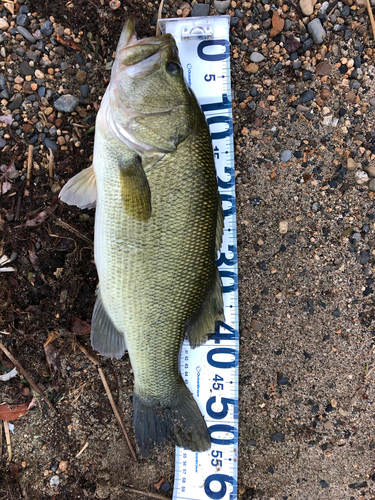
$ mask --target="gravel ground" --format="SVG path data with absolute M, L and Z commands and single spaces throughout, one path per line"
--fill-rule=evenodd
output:
M 312 0 L 284 0 L 191 2 L 165 0 L 163 17 L 229 14 L 231 18 L 231 54 L 236 166 L 240 308 L 239 499 L 351 500 L 375 498 L 374 342 L 375 202 L 375 143 L 374 42 L 364 0 L 316 3 Z M 11 262 L 0 261 L 2 267 L 13 267 L 14 272 L 0 274 L 0 339 L 46 392 L 61 416 L 53 417 L 41 403 L 14 423 L 11 465 L 4 445 L 0 459 L 0 499 L 139 499 L 142 495 L 123 492 L 124 484 L 171 497 L 174 471 L 174 450 L 170 444 L 150 459 L 132 463 L 94 366 L 75 346 L 75 340 L 88 345 L 86 321 L 90 321 L 97 279 L 92 255 L 93 213 L 63 206 L 56 197 L 64 183 L 91 161 L 95 116 L 109 78 L 113 54 L 125 17 L 134 13 L 140 20 L 140 36 L 154 35 L 158 3 L 142 1 L 20 1 L 0 6 L 0 158 L 1 180 L 0 217 L 1 251 Z M 120 361 L 103 360 L 102 365 L 133 442 L 131 419 L 132 376 L 127 355 Z M 31 389 L 16 378 L 0 384 L 0 400 L 12 404 L 31 402 Z M 42 345 L 51 334 L 55 334 L 48 360 L 54 359 L 51 372 Z M 31 179 L 27 181 L 27 150 L 33 144 Z M 0 372 L 12 367 L 2 355 Z

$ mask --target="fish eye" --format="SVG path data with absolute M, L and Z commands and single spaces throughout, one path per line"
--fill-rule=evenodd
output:
M 167 64 L 166 67 L 167 72 L 171 74 L 171 75 L 178 76 L 182 74 L 182 67 L 177 63 L 172 61 Z

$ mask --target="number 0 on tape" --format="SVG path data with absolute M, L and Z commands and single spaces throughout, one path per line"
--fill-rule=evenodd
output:
M 219 331 L 204 345 L 192 350 L 186 340 L 182 347 L 180 365 L 183 378 L 196 400 L 205 418 L 211 437 L 212 448 L 206 452 L 196 453 L 176 447 L 174 495 L 172 500 L 237 500 L 238 420 L 238 355 L 239 351 L 238 318 L 237 244 L 236 237 L 234 151 L 230 79 L 229 16 L 215 16 L 184 19 L 166 19 L 158 21 L 163 33 L 171 33 L 175 38 L 186 80 L 193 90 L 206 117 L 211 132 L 219 189 L 223 203 L 225 222 L 223 242 L 217 262 L 223 285 L 223 291 L 225 322 L 221 323 Z

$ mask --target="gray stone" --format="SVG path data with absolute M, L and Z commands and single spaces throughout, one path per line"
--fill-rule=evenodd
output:
M 214 3 L 214 7 L 216 11 L 220 14 L 225 14 L 226 10 L 229 8 L 231 1 L 232 0 L 215 0 Z
M 263 109 L 259 106 L 258 106 L 255 112 L 255 116 L 259 118 L 263 115 Z
M 300 99 L 300 103 L 303 104 L 312 101 L 314 98 L 314 94 L 312 90 L 310 89 L 308 89 L 301 94 Z
M 40 86 L 42 87 L 39 87 L 37 91 L 39 98 L 41 98 L 45 96 L 45 94 L 46 90 L 44 86 Z
M 69 68 L 69 64 L 64 61 L 63 61 L 60 66 L 61 71 L 65 71 Z
M 255 62 L 253 63 L 258 63 L 264 60 L 265 58 L 261 53 L 257 52 L 253 52 L 250 57 L 250 61 Z
M 289 31 L 292 26 L 293 22 L 289 19 L 286 19 L 284 25 L 284 30 L 285 32 Z
M 45 21 L 41 26 L 41 30 L 42 34 L 48 37 L 48 36 L 52 35 L 53 31 L 53 27 L 52 22 L 48 21 Z
M 320 19 L 316 18 L 309 22 L 307 26 L 309 34 L 312 36 L 314 43 L 318 45 L 322 44 L 326 35 L 326 32 L 323 27 L 321 23 Z
M 29 50 L 26 53 L 26 55 L 28 59 L 33 61 L 34 63 L 38 64 L 40 60 L 40 54 L 37 53 L 33 51 Z
M 193 8 L 191 14 L 192 17 L 203 17 L 208 16 L 209 12 L 209 4 L 196 4 Z
M 350 6 L 348 5 L 344 5 L 344 7 L 342 9 L 341 15 L 345 17 L 349 16 L 350 14 Z
M 58 148 L 58 146 L 55 141 L 50 140 L 52 139 L 46 138 L 45 137 L 44 143 L 45 147 L 50 149 L 54 151 L 56 151 Z
M 25 14 L 19 14 L 16 21 L 18 26 L 27 27 L 30 23 L 28 16 Z
M 369 101 L 369 103 L 371 106 L 375 106 L 375 98 L 371 98 Z
M 369 188 L 371 191 L 375 191 L 375 179 L 372 179 L 369 184 Z
M 34 68 L 30 66 L 28 61 L 23 61 L 20 65 L 19 70 L 21 75 L 24 76 L 28 76 L 34 75 Z
M 329 2 L 328 1 L 324 1 L 326 2 L 323 2 L 318 12 L 321 15 L 325 15 L 327 10 L 329 6 Z
M 71 94 L 67 94 L 60 97 L 55 101 L 54 106 L 56 110 L 64 112 L 71 112 L 77 107 L 79 103 L 79 99 Z
M 366 251 L 361 251 L 360 254 L 360 263 L 361 265 L 365 265 L 369 262 L 370 258 L 370 256 L 368 252 Z
M 6 88 L 0 92 L 0 98 L 5 98 L 3 99 L 9 100 L 10 96 L 9 92 Z
M 0 148 L 2 148 L 6 145 L 6 141 L 2 138 L 0 136 Z
M 20 108 L 21 105 L 23 101 L 23 98 L 21 94 L 19 93 L 17 93 L 12 101 L 9 103 L 8 108 L 8 109 L 12 111 Z
M 35 43 L 36 41 L 35 39 L 29 31 L 25 28 L 21 26 L 17 26 L 17 28 L 16 28 L 19 34 L 20 34 L 31 43 Z
M 0 75 L 0 90 L 4 90 L 6 88 L 6 84 L 5 79 L 3 75 Z
M 85 84 L 80 87 L 81 94 L 83 98 L 87 98 L 89 92 L 89 88 L 88 84 Z
M 285 150 L 280 153 L 280 161 L 285 162 L 287 162 L 291 160 L 292 156 L 292 151 L 290 150 Z

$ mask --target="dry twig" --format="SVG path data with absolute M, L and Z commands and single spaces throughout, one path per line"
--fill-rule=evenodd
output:
M 40 388 L 33 380 L 30 376 L 13 356 L 5 347 L 0 341 L 0 348 L 12 362 L 17 368 L 19 372 L 23 375 L 33 388 L 36 392 L 38 394 L 42 397 L 49 407 L 53 410 L 56 415 L 57 411 L 50 401 L 46 397 Z
M 368 13 L 369 15 L 372 28 L 373 36 L 375 39 L 375 23 L 371 5 L 370 0 L 366 0 L 366 2 Z
M 12 453 L 10 437 L 9 423 L 7 421 L 3 421 L 4 423 L 4 428 L 6 440 L 7 447 L 8 453 L 8 462 L 11 462 L 12 457 Z
M 375 371 L 375 366 L 372 368 L 371 368 L 365 376 L 365 380 L 366 378 L 367 380 L 370 375 L 371 374 Z
M 77 459 L 85 450 L 88 446 L 89 444 L 87 440 L 84 445 L 77 455 L 76 456 Z
M 49 160 L 49 183 L 51 187 L 53 184 L 54 166 L 54 156 L 51 148 L 49 148 L 49 153 L 50 153 L 48 158 Z
M 167 497 L 156 493 L 145 492 L 140 490 L 136 489 L 126 486 L 124 486 L 124 491 L 128 492 L 137 493 L 148 497 L 151 498 L 162 500 L 166 500 Z
M 104 373 L 99 363 L 98 359 L 89 353 L 86 348 L 76 341 L 75 343 L 88 358 L 97 366 L 99 374 L 106 392 L 108 398 L 112 407 L 112 409 L 119 424 L 128 446 L 133 460 L 137 461 L 136 455 L 129 438 L 120 416 L 109 387 Z
M 84 235 L 74 228 L 68 224 L 62 221 L 58 218 L 55 216 L 53 216 L 55 223 L 60 226 L 76 235 L 80 238 L 87 242 L 90 246 L 92 249 L 94 245 L 92 241 Z
M 27 174 L 27 186 L 29 186 L 31 181 L 31 175 L 33 160 L 33 145 L 29 145 L 28 151 L 28 155 Z
M 158 21 L 160 19 L 162 19 L 162 11 L 164 3 L 164 0 L 161 0 L 160 6 L 159 6 L 157 19 L 156 26 L 156 36 L 162 35 L 161 34 L 161 30 L 159 26 Z

